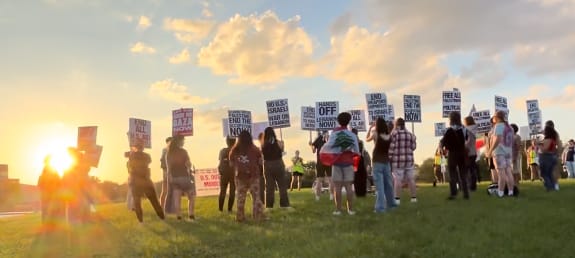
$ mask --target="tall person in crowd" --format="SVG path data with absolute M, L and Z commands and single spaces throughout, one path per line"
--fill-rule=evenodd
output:
M 574 157 L 575 153 L 575 142 L 572 138 L 568 141 L 568 145 L 564 150 L 562 156 L 562 163 L 567 169 L 568 174 L 568 178 L 575 178 L 575 161 Z
M 521 178 L 522 170 L 522 159 L 521 152 L 522 154 L 523 144 L 521 138 L 521 137 L 518 133 L 519 129 L 517 125 L 516 124 L 512 124 L 510 125 L 513 130 L 514 134 L 513 135 L 512 158 L 512 172 L 514 180 L 515 186 L 517 187 Z
M 297 190 L 300 191 L 301 189 L 301 181 L 304 174 L 304 171 L 303 160 L 300 156 L 300 154 L 299 150 L 295 150 L 295 155 L 292 159 L 292 176 L 290 184 L 290 191 L 293 191 L 294 186 L 294 182 L 297 186 Z
M 51 156 L 49 155 L 44 158 L 44 167 L 37 183 L 38 189 L 40 190 L 41 212 L 42 223 L 49 225 L 55 223 L 58 219 L 62 218 L 63 204 L 60 197 L 61 179 L 56 169 L 51 166 Z
M 417 202 L 416 188 L 414 170 L 414 152 L 417 146 L 416 143 L 416 139 L 415 135 L 405 129 L 405 122 L 403 118 L 396 118 L 395 127 L 391 134 L 391 143 L 389 152 L 392 164 L 392 172 L 394 176 L 395 201 L 397 205 L 399 205 L 403 182 L 407 180 L 411 196 L 411 202 L 413 203 Z
M 539 156 L 540 172 L 541 176 L 543 179 L 544 186 L 547 191 L 559 190 L 558 184 L 556 183 L 553 171 L 557 162 L 557 158 L 556 154 L 559 141 L 559 135 L 554 128 L 554 125 L 552 121 L 547 121 L 544 130 L 544 138 L 539 147 L 541 152 Z
M 444 182 L 444 178 L 442 172 L 442 166 L 443 152 L 441 148 L 442 147 L 438 147 L 435 152 L 434 159 L 434 167 L 433 165 L 434 172 L 433 170 L 434 176 L 433 187 L 436 187 L 437 183 L 439 183 L 443 184 Z
M 468 116 L 464 118 L 465 127 L 467 131 L 465 143 L 468 155 L 468 174 L 465 180 L 468 180 L 469 191 L 476 191 L 477 187 L 478 177 L 479 172 L 477 162 L 476 163 L 477 158 L 476 139 L 477 130 L 477 126 L 472 116 Z
M 181 199 L 182 195 L 186 195 L 188 199 L 188 221 L 193 221 L 196 219 L 195 214 L 195 206 L 196 190 L 190 158 L 187 151 L 183 148 L 184 144 L 184 137 L 179 135 L 173 137 L 168 149 L 167 158 L 169 184 L 169 188 L 172 193 L 173 205 L 174 210 L 170 212 L 176 215 L 178 220 L 182 220 L 181 211 Z
M 263 162 L 262 161 L 259 165 L 260 173 L 260 183 L 259 194 L 261 202 L 264 203 L 265 201 L 266 188 L 265 177 L 264 173 Z M 258 135 L 258 139 L 260 151 L 262 149 L 264 141 L 264 133 L 262 132 L 261 131 Z
M 563 146 L 560 136 L 555 129 L 554 123 L 551 119 L 545 122 L 545 127 L 549 127 L 553 128 L 553 129 L 557 135 L 555 154 L 556 163 L 558 162 L 557 159 L 560 158 L 558 151 L 559 151 L 559 146 Z M 554 168 L 552 171 L 553 178 L 555 183 L 554 187 L 557 192 L 559 189 L 559 180 L 561 177 L 561 172 L 564 170 L 559 169 L 555 170 Z
M 235 144 L 231 149 L 229 156 L 230 165 L 234 168 L 235 179 L 238 195 L 236 220 L 239 222 L 245 221 L 245 214 L 244 210 L 248 190 L 251 193 L 253 202 L 252 206 L 253 210 L 252 214 L 254 219 L 261 220 L 265 218 L 263 211 L 263 205 L 259 195 L 260 166 L 262 163 L 262 153 L 253 143 L 251 134 L 247 131 L 242 131 L 239 136 Z
M 395 207 L 393 183 L 393 177 L 391 171 L 389 155 L 389 149 L 391 141 L 391 138 L 387 124 L 383 118 L 378 118 L 371 126 L 366 137 L 366 142 L 374 141 L 375 145 L 373 151 L 373 168 L 372 170 L 374 183 L 376 188 L 376 199 L 374 207 L 374 211 L 377 213 L 381 213 L 394 207 Z
M 143 213 L 141 203 L 142 198 L 145 197 L 149 200 L 158 217 L 163 220 L 166 217 L 156 194 L 154 183 L 151 181 L 149 164 L 151 163 L 151 156 L 147 153 L 143 152 L 144 147 L 142 143 L 137 143 L 134 147 L 134 151 L 131 152 L 128 161 L 130 176 L 130 186 L 134 200 L 134 207 L 137 218 L 140 223 L 143 223 Z
M 513 136 L 513 130 L 505 119 L 505 112 L 501 111 L 497 111 L 495 114 L 495 122 L 496 122 L 491 139 L 490 149 L 486 150 L 493 158 L 498 177 L 498 196 L 503 197 L 505 188 L 508 188 L 508 196 L 513 196 L 514 182 L 512 171 L 512 158 Z
M 236 188 L 235 183 L 235 176 L 234 169 L 231 165 L 229 158 L 230 150 L 234 145 L 236 141 L 234 138 L 228 136 L 226 139 L 226 147 L 221 149 L 219 155 L 219 161 L 218 170 L 220 177 L 220 183 L 219 204 L 218 202 L 219 211 L 222 212 L 224 207 L 225 200 L 228 187 L 229 185 L 229 196 L 227 210 L 228 212 L 232 212 L 233 204 L 234 204 Z
M 531 140 L 531 145 L 527 148 L 526 153 L 527 159 L 527 163 L 529 167 L 531 179 L 532 182 L 537 179 L 541 180 L 541 178 L 539 174 L 539 159 L 537 141 L 534 139 Z
M 162 154 L 160 159 L 160 163 L 163 174 L 162 175 L 163 177 L 161 185 L 160 203 L 162 207 L 163 210 L 166 211 L 166 204 L 171 205 L 171 196 L 171 194 L 169 199 L 168 197 L 169 192 L 168 189 L 168 177 L 166 156 L 168 151 L 168 147 L 172 137 L 168 137 L 165 139 L 166 147 L 162 149 Z
M 357 197 L 365 197 L 367 193 L 367 184 L 368 170 L 371 170 L 371 158 L 366 150 L 365 150 L 363 141 L 359 140 L 358 131 L 356 128 L 353 128 L 352 131 L 356 136 L 358 140 L 358 143 L 360 155 L 354 157 L 354 189 Z
M 487 150 L 490 150 L 492 145 L 491 138 L 494 132 L 495 121 L 495 117 L 492 117 L 490 121 L 491 123 L 491 128 L 489 132 L 484 134 L 485 151 L 486 149 L 485 154 L 486 160 L 491 177 L 492 184 L 497 184 L 498 180 L 498 177 L 497 172 L 495 168 L 494 160 L 492 154 Z
M 457 185 L 458 183 L 465 199 L 469 199 L 468 176 L 467 178 L 468 169 L 466 164 L 469 160 L 466 141 L 469 137 L 470 132 L 462 125 L 460 112 L 451 112 L 449 115 L 449 120 L 450 126 L 446 131 L 441 141 L 443 146 L 448 153 L 448 169 L 450 177 L 449 183 L 450 189 L 450 194 L 447 200 L 452 200 L 456 198 L 458 192 Z
M 351 113 L 344 112 L 337 115 L 337 120 L 340 126 L 334 129 L 329 137 L 328 142 L 324 145 L 320 151 L 321 159 L 323 163 L 332 165 L 332 178 L 335 188 L 335 203 L 336 209 L 332 214 L 337 216 L 341 215 L 343 198 L 342 193 L 342 187 L 345 188 L 347 200 L 347 210 L 349 215 L 354 215 L 353 204 L 354 192 L 352 186 L 354 179 L 353 160 L 354 156 L 360 155 L 359 150 L 358 138 L 352 132 L 348 130 L 348 125 L 351 119 Z
M 285 208 L 291 208 L 287 191 L 286 172 L 285 165 L 282 158 L 284 149 L 284 143 L 278 140 L 272 127 L 267 127 L 264 131 L 264 141 L 262 146 L 262 150 L 264 161 L 264 173 L 266 184 L 266 195 L 265 202 L 266 208 L 273 208 L 275 194 L 274 190 L 276 185 L 278 186 L 280 201 L 280 207 Z
M 322 131 L 314 141 L 309 143 L 312 149 L 312 152 L 316 154 L 316 178 L 314 191 L 316 200 L 320 199 L 321 194 L 324 181 L 327 180 L 330 197 L 329 196 L 330 200 L 333 200 L 334 194 L 334 188 L 332 180 L 332 172 L 331 167 L 323 164 L 320 159 L 320 151 L 323 146 L 327 141 L 329 136 L 327 131 Z

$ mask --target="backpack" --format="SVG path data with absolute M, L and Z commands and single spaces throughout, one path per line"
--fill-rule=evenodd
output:
M 220 161 L 218 167 L 219 174 L 222 175 L 233 170 L 230 166 L 229 156 L 230 148 L 223 148 L 220 152 Z

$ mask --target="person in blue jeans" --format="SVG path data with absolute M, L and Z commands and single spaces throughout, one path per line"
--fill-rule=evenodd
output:
M 391 139 L 388 126 L 383 118 L 378 118 L 375 123 L 371 125 L 370 129 L 366 137 L 366 142 L 374 141 L 375 145 L 372 156 L 372 160 L 373 164 L 372 168 L 373 180 L 376 187 L 376 198 L 374 210 L 377 213 L 385 212 L 386 208 L 389 209 L 396 206 L 394 199 L 393 178 L 392 178 L 389 155 L 388 156 Z
M 544 140 L 540 144 L 541 153 L 539 157 L 540 169 L 541 176 L 544 181 L 544 185 L 547 191 L 558 190 L 558 186 L 556 186 L 557 181 L 556 183 L 553 173 L 554 168 L 557 163 L 557 157 L 556 153 L 559 140 L 559 136 L 557 132 L 554 128 L 553 124 L 548 121 L 544 129 Z

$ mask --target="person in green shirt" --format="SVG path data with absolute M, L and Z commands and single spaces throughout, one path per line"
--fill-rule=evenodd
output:
M 300 154 L 299 150 L 295 150 L 295 155 L 292 159 L 293 166 L 292 167 L 292 179 L 290 185 L 290 191 L 293 191 L 294 185 L 294 183 L 297 183 L 297 188 L 299 192 L 301 189 L 301 179 L 304 173 L 303 159 L 299 156 Z

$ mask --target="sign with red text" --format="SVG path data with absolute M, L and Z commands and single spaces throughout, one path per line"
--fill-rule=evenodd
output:
M 190 108 L 180 109 L 172 111 L 172 136 L 180 135 L 183 136 L 193 136 L 193 110 L 194 109 Z
M 220 188 L 220 176 L 217 168 L 212 168 L 208 169 L 196 169 L 194 178 L 195 182 L 197 196 L 215 196 L 219 194 Z

